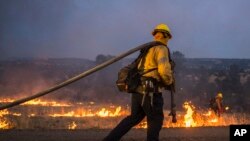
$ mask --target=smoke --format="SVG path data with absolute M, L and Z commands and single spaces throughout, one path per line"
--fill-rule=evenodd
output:
M 249 58 L 248 38 L 250 34 L 250 21 L 248 17 L 249 9 L 249 1 L 245 0 L 239 1 L 230 0 L 212 1 L 202 1 L 198 2 L 193 0 L 187 2 L 179 1 L 143 1 L 143 3 L 131 0 L 123 2 L 119 1 L 98 2 L 92 1 L 82 1 L 74 0 L 70 1 L 64 0 L 38 0 L 34 1 L 30 0 L 25 0 L 21 2 L 16 0 L 9 1 L 5 0 L 0 2 L 0 48 L 1 54 L 0 59 L 20 57 L 36 57 L 45 58 L 70 57 L 85 58 L 93 60 L 99 54 L 108 54 L 115 55 L 135 46 L 146 42 L 152 40 L 151 32 L 155 25 L 162 22 L 169 24 L 174 38 L 170 42 L 170 48 L 173 50 L 178 50 L 184 53 L 188 57 L 197 58 L 195 57 L 222 58 Z
M 96 66 L 96 62 L 80 59 L 33 59 L 35 60 L 29 59 L 25 60 L 1 61 L 0 66 L 4 66 L 2 67 L 2 71 L 0 71 L 0 86 L 1 90 L 0 95 L 1 98 L 12 98 L 17 99 L 22 98 L 33 95 L 39 92 L 46 90 L 88 70 Z M 120 103 L 126 103 L 129 101 L 129 97 L 122 99 L 121 98 L 117 89 L 115 85 L 115 82 L 117 75 L 116 73 L 120 67 L 120 63 L 116 63 L 104 69 L 99 72 L 92 74 L 80 80 L 48 94 L 40 98 L 44 99 L 60 101 L 67 101 L 72 103 L 77 102 L 87 102 L 92 101 L 97 102 Z
M 54 80 L 50 79 L 46 79 L 42 74 L 42 72 L 36 70 L 34 67 L 30 66 L 9 66 L 5 68 L 2 75 L 4 76 L 1 78 L 1 82 L 2 86 L 0 96 L 3 97 L 7 97 L 5 96 L 16 98 L 24 97 L 25 96 L 29 96 L 33 94 L 41 91 L 47 88 L 53 84 L 54 82 Z

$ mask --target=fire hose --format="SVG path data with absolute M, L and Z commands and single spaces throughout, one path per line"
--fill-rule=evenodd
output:
M 144 48 L 148 48 L 146 47 L 151 46 L 157 45 L 157 41 L 153 41 L 141 45 L 129 50 L 129 51 L 126 52 L 121 54 L 118 56 L 104 62 L 82 73 L 65 81 L 47 89 L 37 93 L 31 96 L 26 97 L 12 102 L 7 104 L 1 105 L 0 106 L 0 110 L 2 110 L 13 107 L 26 102 L 34 99 L 45 95 L 50 93 L 74 82 L 91 74 L 113 63 L 118 61 L 123 58 L 135 52 Z

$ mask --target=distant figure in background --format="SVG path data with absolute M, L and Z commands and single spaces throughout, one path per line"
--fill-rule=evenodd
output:
M 223 94 L 219 92 L 215 97 L 210 100 L 210 107 L 215 113 L 218 117 L 220 117 L 224 110 L 223 109 Z

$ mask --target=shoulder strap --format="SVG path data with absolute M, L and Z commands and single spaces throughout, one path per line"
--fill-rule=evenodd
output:
M 141 52 L 138 58 L 140 58 L 138 60 L 138 64 L 136 65 L 138 65 L 141 59 L 142 59 L 141 65 L 142 64 L 140 67 L 140 70 L 143 70 L 144 69 L 145 59 L 146 56 L 150 48 L 151 48 L 158 45 L 163 45 L 167 47 L 166 45 L 161 42 L 157 41 L 154 42 L 156 43 L 152 45 L 145 48 L 140 51 Z
M 142 71 L 144 68 L 144 66 L 146 54 L 147 54 L 150 48 L 158 45 L 163 45 L 167 47 L 166 45 L 161 42 L 157 41 L 154 41 L 153 43 L 146 47 L 140 50 L 140 54 L 139 55 L 132 63 L 133 64 L 137 67 L 141 59 L 142 59 L 142 66 L 140 68 Z M 158 68 L 152 68 L 154 69 L 150 69 L 140 74 L 143 75 L 157 69 Z
M 150 69 L 140 74 L 141 76 L 152 71 L 157 69 L 158 68 L 153 68 L 151 69 Z
M 153 41 L 152 44 L 151 44 L 140 50 L 140 54 L 139 55 L 132 63 L 135 63 L 137 67 L 139 63 L 142 58 L 145 57 L 148 52 L 148 51 L 150 48 L 158 45 L 162 45 L 167 46 L 161 42 L 157 41 Z
M 143 59 L 142 60 L 141 64 L 143 65 L 140 66 L 140 70 L 144 70 L 145 59 L 146 55 L 151 47 L 158 45 L 162 45 L 166 47 L 168 49 L 168 53 L 169 61 L 171 65 L 171 69 L 173 70 L 175 64 L 173 60 L 171 59 L 171 55 L 170 50 L 167 45 L 166 45 L 162 43 L 157 41 L 158 43 L 155 45 L 150 46 L 146 48 L 143 50 L 141 50 L 141 57 L 139 55 L 138 59 L 139 57 Z M 143 75 L 157 69 L 158 68 L 154 68 L 150 69 L 146 71 L 141 73 L 141 75 Z M 138 62 L 136 66 L 138 66 L 140 59 L 137 60 Z
M 173 60 L 172 61 L 171 56 L 170 49 L 166 46 L 168 50 L 169 62 L 172 62 Z

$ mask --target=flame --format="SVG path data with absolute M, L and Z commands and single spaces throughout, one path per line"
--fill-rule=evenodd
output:
M 108 105 L 99 105 L 95 102 L 75 103 L 66 103 L 37 99 L 25 103 L 16 108 L 5 110 L 0 110 L 0 129 L 21 128 L 36 128 L 37 125 L 33 127 L 33 123 L 39 124 L 42 123 L 44 128 L 65 128 L 69 129 L 94 128 L 92 127 L 101 128 L 112 128 L 116 126 L 124 117 L 130 114 L 130 106 L 122 106 L 110 104 Z M 201 109 L 197 110 L 195 106 L 190 101 L 183 104 L 184 111 L 177 111 L 177 123 L 171 123 L 171 117 L 165 116 L 163 127 L 167 128 L 172 127 L 188 127 L 211 126 L 227 126 L 231 124 L 250 124 L 249 115 L 245 114 L 244 116 L 241 114 L 230 114 L 224 113 L 221 117 L 217 117 L 215 113 L 211 110 L 207 109 Z M 142 122 L 134 128 L 147 128 L 147 123 L 146 118 Z M 0 102 L 5 103 L 15 101 L 12 99 L 0 99 Z M 164 115 L 168 115 L 169 111 L 164 110 Z M 48 126 L 44 126 L 44 122 L 48 123 Z M 55 122 L 59 120 L 63 122 Z M 38 118 L 41 121 L 37 122 Z
M 0 103 L 9 103 L 14 101 L 14 99 L 6 98 L 2 98 L 4 99 L 0 99 Z
M 211 116 L 212 114 L 212 110 L 210 110 L 206 113 L 202 115 L 206 116 Z
M 27 116 L 29 117 L 35 117 L 37 115 L 33 113 L 32 113 Z
M 145 129 L 149 126 L 147 126 L 147 122 L 148 121 L 144 120 L 142 122 L 138 124 L 135 128 L 143 128 Z
M 5 120 L 0 120 L 0 129 L 9 129 L 8 126 L 9 128 L 9 123 Z
M 9 111 L 5 109 L 6 110 L 2 110 L 2 112 L 0 109 L 0 129 L 8 129 L 12 128 L 12 124 L 5 118 L 4 119 L 4 115 L 8 115 L 9 113 Z
M 118 106 L 113 114 L 111 111 L 107 110 L 104 108 L 101 109 L 101 111 L 97 112 L 97 115 L 101 117 L 111 117 L 120 116 L 121 106 L 119 106 L 119 108 Z
M 219 122 L 219 120 L 215 113 L 214 113 L 210 108 L 206 114 L 204 114 L 207 118 L 208 116 L 208 120 L 207 121 L 211 123 L 215 123 Z
M 0 110 L 0 117 L 4 117 L 2 116 L 7 115 L 9 114 L 9 111 L 5 109 L 6 110 Z
M 76 129 L 77 125 L 74 120 L 73 122 L 68 125 L 68 129 L 72 129 L 72 130 Z
M 61 106 L 59 107 L 63 106 L 67 107 L 72 105 L 64 103 L 59 103 L 55 101 L 43 101 L 40 99 L 34 99 L 36 100 L 32 100 L 24 103 L 21 105 L 36 105 L 47 106 L 51 106 L 58 107 Z
M 190 102 L 184 102 L 183 106 L 184 108 L 185 110 L 186 108 L 186 114 L 184 116 L 184 120 L 186 128 L 187 127 L 192 127 L 196 126 L 196 124 L 193 118 L 194 110 L 194 106 L 190 104 L 192 103 Z
M 98 111 L 93 113 L 91 109 L 87 110 L 81 109 L 82 110 L 77 110 L 77 112 L 73 111 L 67 112 L 68 113 L 58 114 L 51 114 L 48 116 L 55 117 L 95 117 L 93 116 L 102 117 L 117 117 L 122 115 L 121 110 L 122 109 L 121 106 L 117 106 L 119 107 L 116 107 L 114 112 L 112 112 L 112 111 L 105 108 L 100 108 L 102 109 Z
M 59 107 L 63 106 L 67 107 L 72 106 L 71 104 L 63 103 L 59 103 L 55 101 L 46 101 L 39 99 L 33 99 L 35 100 L 31 100 L 26 102 L 20 105 L 32 105 L 47 106 Z M 0 99 L 0 103 L 10 103 L 15 101 L 15 99 L 9 98 L 3 98 L 5 99 Z M 19 99 L 18 97 L 17 99 Z
M 218 118 L 213 118 L 215 119 L 212 119 L 208 122 L 218 122 Z

